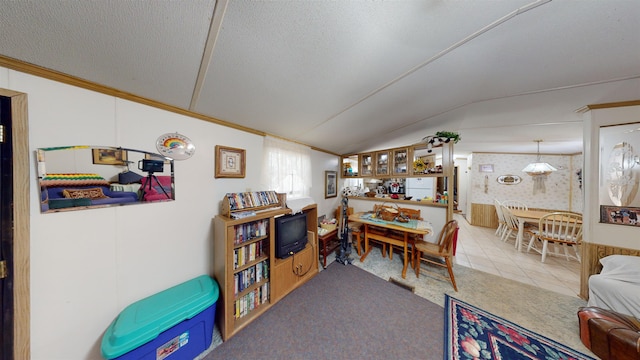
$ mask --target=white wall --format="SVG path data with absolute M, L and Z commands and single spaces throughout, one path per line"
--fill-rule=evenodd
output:
M 505 154 L 473 153 L 473 161 L 469 163 L 471 175 L 469 194 L 470 203 L 485 204 L 493 204 L 495 198 L 502 201 L 507 200 L 518 200 L 524 202 L 531 208 L 538 208 L 559 210 L 582 211 L 582 196 L 579 190 L 575 174 L 575 165 L 581 163 L 582 155 L 542 155 L 542 160 L 549 163 L 559 170 L 548 175 L 545 184 L 546 193 L 533 194 L 533 179 L 521 170 L 528 164 L 536 160 L 536 154 Z M 502 175 L 517 175 L 522 178 L 522 182 L 516 185 L 502 185 L 497 182 L 497 178 Z M 494 172 L 480 172 L 478 166 L 482 164 L 491 164 L 494 168 Z M 487 179 L 487 188 L 485 193 L 485 175 Z
M 213 224 L 212 219 L 219 211 L 220 203 L 225 193 L 262 189 L 260 182 L 263 137 L 256 135 L 14 71 L 0 68 L 0 87 L 28 93 L 29 129 L 29 148 L 34 155 L 31 160 L 31 246 L 31 352 L 33 360 L 82 359 L 100 359 L 100 342 L 105 329 L 124 307 L 135 301 L 202 274 L 212 274 Z M 175 162 L 176 201 L 169 202 L 46 214 L 41 214 L 35 170 L 35 150 L 40 147 L 75 145 L 94 145 L 117 146 L 156 152 L 155 141 L 160 135 L 176 131 L 190 138 L 196 145 L 195 155 L 187 160 Z M 219 144 L 245 149 L 247 158 L 246 178 L 242 179 L 214 179 L 214 147 Z M 338 198 L 324 199 L 324 170 L 338 170 L 338 157 L 312 150 L 313 172 L 312 198 L 318 203 L 319 213 L 327 213 L 337 206 Z
M 585 191 L 585 197 L 584 216 L 587 220 L 583 230 L 585 242 L 595 243 L 640 250 L 639 231 L 638 227 L 600 223 L 599 209 L 600 205 L 599 193 L 600 187 L 599 175 L 600 163 L 599 153 L 600 145 L 599 135 L 601 126 L 607 126 L 640 122 L 640 106 L 626 106 L 622 107 L 592 110 L 585 115 L 584 138 L 585 159 L 584 166 L 584 173 L 589 175 L 583 177 L 583 187 Z M 640 150 L 636 148 L 636 154 Z

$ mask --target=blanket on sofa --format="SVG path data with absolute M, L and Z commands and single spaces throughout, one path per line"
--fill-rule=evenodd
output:
M 636 256 L 622 255 L 610 255 L 599 260 L 603 267 L 599 274 L 593 275 L 589 278 L 589 298 L 588 305 L 607 309 L 640 318 L 640 257 Z

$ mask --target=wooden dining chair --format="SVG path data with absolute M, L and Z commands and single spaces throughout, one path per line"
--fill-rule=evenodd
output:
M 459 228 L 456 220 L 451 220 L 444 225 L 439 235 L 438 242 L 433 243 L 422 240 L 415 242 L 415 255 L 414 268 L 418 279 L 421 272 L 441 277 L 451 282 L 455 291 L 458 291 L 453 271 L 453 250 L 454 242 L 457 241 L 457 236 Z M 422 262 L 438 266 L 447 268 L 449 277 L 444 276 L 435 272 L 427 271 L 420 266 Z
M 421 216 L 421 212 L 419 209 L 403 208 L 398 208 L 400 214 L 405 217 L 414 220 L 422 220 Z M 421 235 L 415 234 L 409 234 L 408 239 L 408 244 L 410 251 L 410 258 L 411 266 L 413 266 L 415 240 L 423 240 Z M 395 230 L 389 230 L 387 236 L 394 239 L 400 240 L 404 240 L 404 232 Z M 389 256 L 390 260 L 392 259 L 394 247 L 393 245 L 389 244 Z
M 569 260 L 573 258 L 580 262 L 579 248 L 582 241 L 582 216 L 578 214 L 567 212 L 554 212 L 543 216 L 539 221 L 537 230 L 533 232 L 526 252 L 533 250 L 541 254 L 541 262 L 545 262 L 546 256 L 549 254 L 562 256 L 563 255 Z M 569 247 L 573 248 L 575 255 L 569 255 Z M 553 245 L 554 251 L 549 251 L 549 244 Z M 561 246 L 563 249 L 563 253 L 558 252 Z

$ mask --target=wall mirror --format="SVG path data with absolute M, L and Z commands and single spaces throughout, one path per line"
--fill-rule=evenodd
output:
M 63 147 L 41 148 L 36 150 L 37 162 L 37 175 L 40 188 L 41 213 L 47 213 L 115 206 L 173 201 L 175 197 L 174 174 L 174 160 L 155 153 L 118 147 L 100 146 L 67 146 Z

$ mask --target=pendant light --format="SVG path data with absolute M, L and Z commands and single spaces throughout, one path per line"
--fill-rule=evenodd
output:
M 542 193 L 546 193 L 545 183 L 546 177 L 552 172 L 557 171 L 557 169 L 549 164 L 545 162 L 541 162 L 540 157 L 540 152 L 539 147 L 541 140 L 534 140 L 537 144 L 537 157 L 535 162 L 531 163 L 525 167 L 522 171 L 526 173 L 532 177 L 534 183 L 533 190 L 533 194 Z
M 534 142 L 537 142 L 537 157 L 535 162 L 531 163 L 525 167 L 522 171 L 526 173 L 531 176 L 544 175 L 546 176 L 555 171 L 557 171 L 557 169 L 551 165 L 545 162 L 541 162 L 540 157 L 540 143 L 543 140 L 534 140 Z

